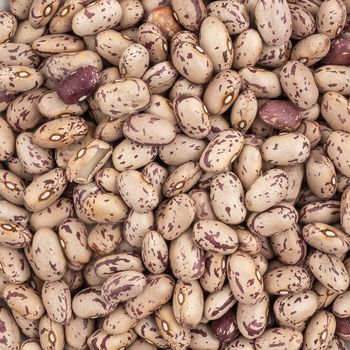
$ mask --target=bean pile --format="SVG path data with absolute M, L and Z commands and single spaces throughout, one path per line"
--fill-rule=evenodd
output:
M 186 350 L 345 350 L 350 336 L 350 20 L 350 0 L 24 0 L 11 2 L 10 12 L 0 11 L 0 298 L 0 350 Z

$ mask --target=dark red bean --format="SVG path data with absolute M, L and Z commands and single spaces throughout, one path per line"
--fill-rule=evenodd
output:
M 16 94 L 12 94 L 5 91 L 0 91 L 0 103 L 10 103 L 16 96 Z
M 344 318 L 340 318 L 336 317 L 336 334 L 343 339 L 350 340 L 350 317 Z
M 212 330 L 216 336 L 219 341 L 224 342 L 230 342 L 232 341 L 239 336 L 240 333 L 238 329 L 236 319 L 233 310 L 230 310 L 227 312 L 222 316 L 218 319 L 212 321 L 211 326 Z
M 95 67 L 91 66 L 87 66 L 78 69 L 60 82 L 57 88 L 57 93 L 64 103 L 69 104 L 73 104 L 81 102 L 94 92 L 98 85 L 99 75 L 99 71 Z
M 350 65 L 350 38 L 346 37 L 341 37 L 336 39 L 335 39 L 332 43 L 329 51 L 327 55 L 323 58 L 322 63 L 326 65 Z
M 271 100 L 264 103 L 259 110 L 258 115 L 265 123 L 279 130 L 284 131 L 293 131 L 297 129 L 301 122 L 301 118 L 300 114 L 298 110 L 291 102 L 282 100 Z

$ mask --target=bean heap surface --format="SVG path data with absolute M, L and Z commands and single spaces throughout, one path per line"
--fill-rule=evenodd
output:
M 9 11 L 0 10 L 0 299 L 0 350 L 345 350 L 350 330 L 350 0 L 11 0 Z

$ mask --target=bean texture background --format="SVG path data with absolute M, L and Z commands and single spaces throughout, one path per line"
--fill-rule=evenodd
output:
M 0 2 L 0 350 L 346 350 L 350 341 L 350 0 L 13 0 Z

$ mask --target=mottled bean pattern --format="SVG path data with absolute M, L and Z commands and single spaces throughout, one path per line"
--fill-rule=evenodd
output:
M 8 10 L 0 9 L 0 303 L 0 350 L 345 350 L 350 330 L 350 0 L 10 0 Z

